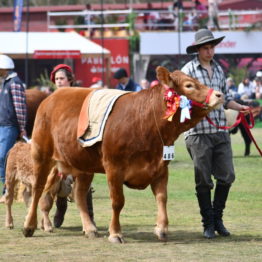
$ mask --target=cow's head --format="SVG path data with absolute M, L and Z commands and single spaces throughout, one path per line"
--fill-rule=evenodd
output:
M 173 88 L 178 95 L 184 95 L 189 99 L 197 103 L 204 105 L 204 104 L 210 109 L 216 108 L 220 107 L 224 100 L 222 92 L 217 91 L 213 91 L 209 97 L 210 92 L 208 87 L 202 84 L 197 80 L 187 75 L 182 72 L 177 70 L 172 73 L 165 68 L 160 66 L 158 66 L 156 70 L 158 79 L 162 85 L 166 85 L 170 88 Z

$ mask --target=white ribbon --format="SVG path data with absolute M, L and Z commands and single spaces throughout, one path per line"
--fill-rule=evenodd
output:
M 186 119 L 191 119 L 190 115 L 190 111 L 189 111 L 191 107 L 190 102 L 187 98 L 187 97 L 182 95 L 181 97 L 180 95 L 180 104 L 181 112 L 180 121 L 181 123 L 185 122 Z

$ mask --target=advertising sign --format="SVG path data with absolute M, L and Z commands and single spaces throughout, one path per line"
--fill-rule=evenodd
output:
M 99 79 L 103 80 L 103 72 L 105 79 L 106 68 L 106 64 L 103 60 L 102 55 L 95 57 L 84 57 L 80 59 L 75 59 L 75 71 L 76 79 L 82 81 L 81 85 L 89 87 L 92 84 Z M 121 67 L 126 69 L 129 75 L 130 70 L 129 65 L 129 43 L 127 39 L 103 39 L 104 46 L 103 47 L 107 49 L 111 52 L 110 62 L 111 66 L 111 75 Z M 95 39 L 91 40 L 98 44 L 102 46 L 101 39 Z M 110 82 L 111 87 L 116 86 L 116 81 L 112 78 Z

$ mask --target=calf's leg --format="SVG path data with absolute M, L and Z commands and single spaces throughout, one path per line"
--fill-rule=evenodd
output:
M 157 215 L 156 226 L 154 231 L 160 241 L 167 241 L 168 225 L 168 219 L 166 206 L 167 204 L 167 188 L 168 174 L 167 167 L 164 167 L 164 168 L 161 173 L 163 173 L 158 178 L 151 183 L 151 188 L 155 196 L 157 205 Z
M 12 213 L 12 209 L 11 209 L 13 201 L 14 195 L 14 190 L 16 182 L 15 179 L 15 175 L 11 175 L 13 174 L 7 172 L 6 181 L 6 192 L 5 197 L 6 211 L 6 215 L 5 226 L 10 229 L 13 229 L 14 227 Z

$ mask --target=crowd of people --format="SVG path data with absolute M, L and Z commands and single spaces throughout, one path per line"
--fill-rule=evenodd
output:
M 235 84 L 233 79 L 231 78 L 233 77 L 228 77 L 226 81 L 226 85 L 228 90 L 232 95 L 235 99 L 240 99 L 244 101 L 246 100 L 261 99 L 262 99 L 262 71 L 257 71 L 256 75 L 253 81 L 251 81 L 250 77 L 246 76 L 238 85 Z

